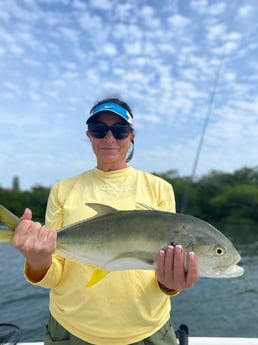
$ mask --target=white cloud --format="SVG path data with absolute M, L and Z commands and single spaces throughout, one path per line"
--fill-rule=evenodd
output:
M 16 35 L 16 42 L 22 43 L 21 42 L 27 46 L 32 48 L 36 50 L 42 50 L 43 47 L 37 39 L 35 39 L 34 35 L 30 32 L 26 31 L 28 32 L 21 31 L 23 32 L 17 32 Z
M 159 18 L 155 16 L 155 12 L 153 8 L 145 5 L 145 6 L 142 7 L 139 14 L 140 20 L 143 19 L 143 25 L 144 25 L 151 30 L 156 30 L 160 28 L 161 24 L 160 20 Z
M 112 8 L 113 2 L 109 0 L 90 0 L 90 5 L 92 8 L 104 10 L 110 10 L 108 9 Z
M 39 2 L 35 0 L 14 1 L 0 1 L 0 106 L 1 130 L 5 133 L 11 133 L 12 140 L 5 137 L 0 140 L 0 146 L 5 147 L 3 155 L 10 164 L 7 154 L 16 156 L 17 164 L 4 174 L 11 176 L 22 174 L 21 178 L 28 176 L 27 185 L 39 180 L 48 185 L 63 175 L 69 175 L 94 164 L 94 155 L 90 159 L 90 164 L 84 163 L 86 149 L 89 156 L 91 151 L 85 143 L 83 134 L 85 117 L 90 107 L 102 97 L 117 95 L 128 101 L 134 112 L 138 146 L 134 161 L 142 169 L 157 171 L 176 169 L 181 173 L 189 173 L 211 97 L 223 54 L 225 55 L 210 114 L 210 120 L 198 170 L 199 174 L 213 169 L 226 153 L 230 157 L 220 168 L 234 169 L 255 160 L 258 103 L 257 96 L 258 69 L 256 60 L 258 43 L 257 25 L 258 5 L 253 0 L 249 0 L 241 7 L 236 2 L 196 0 L 185 2 L 164 0 L 162 7 L 159 2 L 119 1 L 45 0 Z M 57 168 L 38 160 L 38 153 L 43 147 L 45 156 L 53 163 L 56 153 L 61 160 Z M 64 163 L 69 158 L 73 159 L 74 171 Z M 19 171 L 21 159 L 30 161 Z M 26 155 L 20 151 L 24 145 L 30 153 Z M 43 174 L 40 178 L 36 167 L 40 165 Z M 73 139 L 66 150 L 68 137 Z M 5 176 L 0 175 L 0 183 L 4 183 Z M 232 17 L 232 26 L 228 25 Z
M 20 94 L 21 88 L 20 90 L 20 85 L 14 84 L 16 83 L 8 82 L 9 81 L 3 83 L 4 88 L 6 88 L 6 89 L 18 94 L 19 92 Z
M 226 3 L 224 2 L 219 2 L 209 7 L 208 13 L 211 15 L 216 16 L 220 15 L 224 13 L 226 9 Z
M 104 55 L 107 55 L 111 57 L 117 54 L 117 50 L 115 45 L 111 43 L 107 42 L 108 43 L 104 44 L 101 50 Z
M 15 94 L 9 91 L 3 91 L 3 93 L 2 94 L 4 99 L 11 100 L 15 98 Z
M 250 13 L 252 12 L 252 6 L 248 5 L 243 5 L 245 6 L 240 6 L 239 10 L 238 11 L 239 15 L 242 16 L 246 16 Z
M 72 28 L 64 27 L 59 27 L 58 30 L 60 34 L 60 37 L 62 37 L 62 39 L 67 40 L 74 44 L 75 45 L 77 45 L 79 40 L 79 35 L 78 31 Z
M 185 26 L 189 24 L 190 20 L 185 17 L 179 14 L 175 14 L 177 15 L 170 16 L 168 19 L 168 22 L 173 26 L 176 28 L 185 28 Z
M 198 13 L 202 14 L 206 12 L 208 5 L 208 0 L 193 0 L 190 2 L 190 6 Z
M 12 44 L 14 41 L 14 40 L 13 36 L 4 29 L 2 28 L 0 28 L 0 39 L 4 41 L 4 42 L 8 44 Z
M 72 3 L 73 8 L 75 8 L 77 10 L 81 11 L 85 11 L 87 9 L 87 5 L 85 4 L 86 3 L 80 0 L 74 0 Z
M 19 57 L 17 58 L 21 57 L 21 55 L 23 55 L 25 51 L 24 48 L 23 49 L 20 45 L 16 44 L 11 44 L 10 46 L 9 44 L 9 49 L 11 52 L 12 53 L 17 57 Z
M 219 39 L 223 39 L 226 33 L 226 28 L 224 24 L 216 24 L 218 25 L 214 25 L 207 28 L 207 39 L 211 41 L 213 41 Z
M 23 60 L 23 62 L 31 67 L 35 68 L 39 68 L 43 66 L 42 62 L 37 60 L 37 59 L 32 58 L 28 57 L 25 57 Z

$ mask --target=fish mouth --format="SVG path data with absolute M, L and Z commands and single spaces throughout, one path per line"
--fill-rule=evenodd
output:
M 232 260 L 230 264 L 228 264 L 226 268 L 223 266 L 216 267 L 214 270 L 214 272 L 216 276 L 216 278 L 230 278 L 239 277 L 243 275 L 244 273 L 244 269 L 238 265 L 237 265 L 240 261 L 241 260 L 241 256 L 237 253 L 237 256 Z
M 224 270 L 217 269 L 215 272 L 216 276 L 220 278 L 230 278 L 239 277 L 243 275 L 244 273 L 244 269 L 241 267 L 237 265 L 233 265 Z

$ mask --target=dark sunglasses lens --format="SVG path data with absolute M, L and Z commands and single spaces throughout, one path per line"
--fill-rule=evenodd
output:
M 108 130 L 111 130 L 112 134 L 113 135 L 115 139 L 123 139 L 127 138 L 130 132 L 130 128 L 128 125 L 124 124 L 118 124 L 120 123 L 115 124 L 110 127 L 108 126 L 104 123 L 92 123 L 94 124 L 89 124 L 88 129 L 90 133 L 94 138 L 98 138 L 99 139 L 104 138 L 107 134 Z
M 95 138 L 104 138 L 106 135 L 108 130 L 108 126 L 103 123 L 97 123 L 93 124 L 89 124 L 88 128 L 91 135 Z
M 124 139 L 128 137 L 130 131 L 130 127 L 128 125 L 118 124 L 114 124 L 111 128 L 112 133 L 115 138 L 118 139 Z

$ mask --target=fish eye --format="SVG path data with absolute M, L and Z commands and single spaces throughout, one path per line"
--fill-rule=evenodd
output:
M 225 251 L 225 249 L 224 248 L 219 246 L 215 246 L 214 249 L 214 251 L 217 256 L 221 256 L 224 255 Z

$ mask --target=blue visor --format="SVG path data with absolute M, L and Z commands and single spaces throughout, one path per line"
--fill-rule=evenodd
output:
M 122 106 L 116 103 L 111 102 L 108 102 L 101 104 L 93 108 L 90 113 L 90 116 L 86 122 L 87 124 L 91 122 L 94 116 L 101 112 L 111 112 L 117 114 L 130 124 L 134 123 L 133 122 L 133 119 L 130 113 Z

